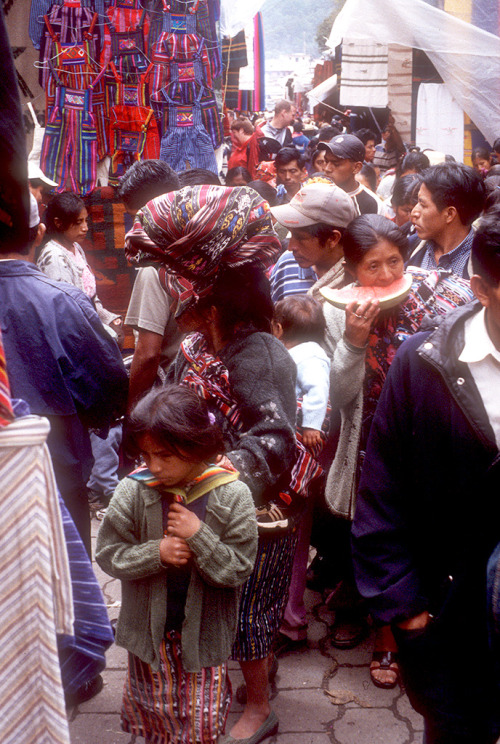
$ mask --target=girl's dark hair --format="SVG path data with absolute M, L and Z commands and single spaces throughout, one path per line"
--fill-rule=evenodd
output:
M 429 159 L 425 153 L 412 151 L 408 153 L 400 160 L 396 170 L 396 174 L 397 178 L 407 171 L 412 170 L 416 171 L 416 173 L 421 173 L 431 165 Z
M 281 299 L 275 304 L 274 313 L 274 320 L 282 326 L 283 333 L 282 340 L 297 343 L 313 341 L 323 345 L 326 328 L 326 324 L 321 304 L 312 297 L 305 295 L 294 295 Z
M 273 305 L 270 292 L 270 283 L 263 269 L 254 265 L 245 265 L 237 268 L 221 268 L 216 278 L 210 294 L 199 302 L 196 307 L 197 311 L 203 314 L 204 310 L 214 305 L 218 311 L 219 321 L 219 328 L 225 340 L 232 336 L 238 326 L 249 327 L 255 330 L 270 333 L 273 314 Z
M 239 176 L 243 177 L 247 185 L 252 181 L 252 177 L 248 169 L 243 166 L 237 166 L 228 170 L 225 177 L 225 184 L 230 187 L 233 179 Z
M 70 192 L 64 192 L 53 197 L 46 209 L 44 219 L 47 230 L 47 236 L 64 233 L 70 226 L 76 224 L 81 212 L 86 207 L 81 198 Z M 60 226 L 56 226 L 56 219 L 60 221 Z
M 415 206 L 418 200 L 418 192 L 423 181 L 422 177 L 418 174 L 409 174 L 395 180 L 391 201 L 392 207 L 394 208 L 408 204 Z
M 133 457 L 140 453 L 139 441 L 145 434 L 149 435 L 169 452 L 183 460 L 197 462 L 210 462 L 218 455 L 224 452 L 223 438 L 220 428 L 210 420 L 207 404 L 192 390 L 181 385 L 169 385 L 149 391 L 134 407 L 125 424 L 125 435 L 126 449 Z
M 384 239 L 393 244 L 398 248 L 404 260 L 406 260 L 409 250 L 407 238 L 396 224 L 384 216 L 375 214 L 365 214 L 354 219 L 346 229 L 343 240 L 344 256 L 348 266 L 357 266 L 363 258 L 375 245 L 379 240 Z
M 483 146 L 480 146 L 473 149 L 471 157 L 473 162 L 477 158 L 485 159 L 491 162 L 492 156 L 491 151 L 487 148 Z

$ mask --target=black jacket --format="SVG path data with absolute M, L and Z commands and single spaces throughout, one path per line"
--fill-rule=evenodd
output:
M 376 620 L 387 623 L 414 616 L 426 609 L 437 616 L 449 602 L 475 612 L 478 623 L 485 601 L 486 561 L 500 538 L 500 456 L 484 406 L 467 365 L 457 360 L 464 346 L 464 321 L 481 308 L 475 303 L 466 305 L 447 315 L 430 332 L 417 334 L 403 344 L 391 366 L 373 422 L 361 479 L 353 531 L 353 552 L 358 586 Z

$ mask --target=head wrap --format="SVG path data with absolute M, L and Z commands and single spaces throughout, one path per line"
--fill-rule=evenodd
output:
M 251 264 L 266 269 L 274 263 L 281 251 L 281 245 L 274 230 L 268 203 L 252 189 L 247 187 L 189 186 L 178 191 L 162 195 L 152 200 L 137 213 L 133 228 L 125 238 L 125 253 L 132 263 L 161 263 L 168 269 L 168 289 L 178 300 L 177 317 L 201 298 L 209 294 L 221 267 L 235 268 Z

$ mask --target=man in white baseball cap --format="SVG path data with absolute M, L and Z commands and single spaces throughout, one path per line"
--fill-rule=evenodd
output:
M 47 177 L 36 162 L 32 160 L 28 160 L 28 178 L 30 191 L 39 204 L 43 201 L 43 193 L 49 188 L 55 188 L 58 184 Z
M 288 249 L 280 258 L 273 269 L 271 276 L 271 291 L 274 302 L 292 294 L 303 294 L 309 291 L 316 299 L 323 301 L 318 289 L 326 285 L 334 287 L 342 286 L 351 279 L 345 280 L 343 263 L 342 232 L 356 215 L 352 199 L 340 188 L 325 180 L 322 182 L 315 182 L 304 185 L 291 201 L 287 204 L 271 208 L 272 213 L 279 223 L 287 227 L 291 234 Z

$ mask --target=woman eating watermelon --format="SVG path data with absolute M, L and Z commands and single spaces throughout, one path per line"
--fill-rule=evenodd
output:
M 320 291 L 326 300 L 324 311 L 327 327 L 326 346 L 332 361 L 330 396 L 332 409 L 340 412 L 341 421 L 338 445 L 327 479 L 325 497 L 331 511 L 339 517 L 353 521 L 357 488 L 372 420 L 389 367 L 400 345 L 412 334 L 419 330 L 424 318 L 445 313 L 474 299 L 468 282 L 443 269 L 428 271 L 410 266 L 404 274 L 404 263 L 408 254 L 408 240 L 399 228 L 387 218 L 373 213 L 354 218 L 346 230 L 343 241 L 346 270 L 357 280 L 340 291 L 324 288 Z M 373 683 L 378 687 L 391 688 L 396 686 L 398 679 L 396 648 L 389 626 L 378 630 L 370 672 Z M 355 608 L 343 612 L 346 620 L 362 628 L 363 616 L 355 602 Z M 351 596 L 356 592 L 350 561 L 345 557 L 348 565 L 343 583 L 351 587 Z

